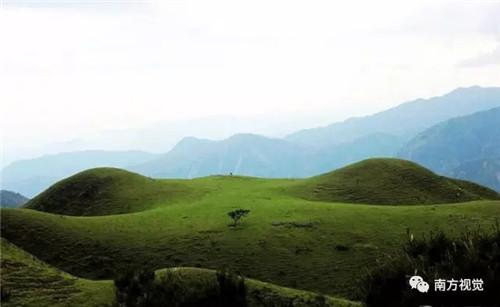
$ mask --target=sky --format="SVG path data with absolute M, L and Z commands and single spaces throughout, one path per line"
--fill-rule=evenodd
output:
M 127 0 L 0 0 L 0 101 L 2 152 L 8 161 L 27 154 L 25 148 L 46 148 L 44 153 L 65 149 L 46 145 L 80 139 L 106 131 L 136 129 L 160 122 L 179 122 L 196 124 L 198 118 L 247 118 L 246 126 L 238 127 L 239 120 L 233 121 L 235 133 L 253 129 L 247 121 L 268 121 L 290 118 L 288 124 L 292 130 L 295 121 L 298 129 L 318 126 L 350 117 L 374 113 L 413 99 L 441 95 L 461 86 L 500 86 L 500 1 L 373 1 L 213 0 Z M 201 130 L 210 137 L 210 124 Z

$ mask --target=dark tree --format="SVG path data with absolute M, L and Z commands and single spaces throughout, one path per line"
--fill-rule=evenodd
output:
M 237 209 L 228 213 L 228 215 L 233 221 L 232 227 L 233 226 L 237 226 L 237 225 L 241 218 L 248 215 L 250 211 L 251 210 L 243 209 Z

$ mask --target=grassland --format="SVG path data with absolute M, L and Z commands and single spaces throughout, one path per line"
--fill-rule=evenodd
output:
M 53 307 L 66 306 L 112 306 L 115 299 L 115 290 L 112 280 L 95 281 L 78 278 L 58 270 L 41 261 L 2 238 L 1 240 L 2 256 L 0 284 L 6 297 L 2 301 L 2 306 L 35 306 L 40 307 L 49 306 Z M 266 306 L 311 306 L 318 298 L 318 294 L 310 292 L 282 287 L 252 279 L 246 279 L 245 284 L 247 291 L 247 303 L 249 307 Z M 217 281 L 215 271 L 211 270 L 194 268 L 170 268 L 156 271 L 156 278 L 159 279 L 168 273 L 174 276 L 178 289 L 183 289 L 183 293 L 188 296 L 198 296 L 217 291 Z M 348 307 L 362 306 L 361 304 L 328 296 L 321 297 L 329 306 Z
M 245 276 L 279 285 L 353 299 L 358 299 L 358 281 L 376 262 L 378 257 L 396 253 L 405 239 L 407 227 L 416 235 L 439 229 L 449 233 L 458 233 L 467 227 L 489 227 L 500 215 L 500 200 L 485 200 L 499 195 L 466 183 L 461 187 L 462 191 L 476 195 L 477 201 L 453 204 L 405 205 L 399 201 L 398 205 L 382 204 L 378 205 L 341 203 L 328 199 L 317 200 L 304 194 L 298 195 L 305 183 L 315 184 L 317 178 L 305 180 L 264 179 L 233 176 L 215 176 L 191 180 L 154 180 L 142 177 L 133 184 L 126 184 L 129 173 L 112 169 L 96 169 L 83 173 L 83 178 L 96 176 L 107 178 L 106 188 L 101 191 L 101 184 L 91 184 L 88 190 L 81 174 L 60 183 L 28 204 L 30 208 L 74 215 L 92 215 L 131 212 L 125 214 L 94 216 L 70 216 L 25 209 L 2 209 L 2 236 L 51 265 L 79 277 L 93 279 L 109 279 L 119 272 L 134 267 L 157 269 L 182 266 L 215 269 L 228 268 Z M 229 227 L 230 221 L 226 213 L 237 208 L 250 209 L 250 213 L 238 227 Z M 83 208 L 85 197 L 78 197 L 90 189 L 93 193 L 89 201 L 93 211 L 74 211 L 66 202 L 76 197 Z M 415 190 L 392 189 L 386 191 L 396 198 L 407 199 L 406 194 Z M 381 181 L 380 171 L 363 177 Z M 437 189 L 434 195 L 438 201 L 441 190 Z M 365 182 L 367 189 L 373 189 L 371 183 Z M 427 201 L 433 197 L 432 193 L 426 196 Z M 72 183 L 72 190 L 64 187 Z M 306 190 L 314 193 L 314 187 Z M 81 194 L 73 194 L 75 189 Z
M 103 306 L 112 302 L 114 295 L 114 287 L 112 281 L 94 281 L 78 278 L 58 270 L 41 261 L 2 238 L 1 241 L 1 249 L 2 253 L 1 262 L 1 273 L 0 280 L 3 294 L 9 298 L 2 300 L 2 306 L 36 306 L 40 307 L 51 306 L 57 307 L 62 306 Z

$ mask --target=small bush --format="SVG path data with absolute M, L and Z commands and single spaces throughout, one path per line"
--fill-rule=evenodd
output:
M 349 247 L 344 245 L 338 244 L 340 245 L 336 245 L 335 248 L 338 251 L 348 251 L 349 249 Z
M 228 216 L 233 220 L 233 224 L 230 226 L 237 226 L 237 225 L 241 218 L 247 216 L 250 212 L 250 210 L 244 209 L 237 209 L 228 213 Z
M 0 285 L 0 302 L 1 302 L 5 303 L 9 301 L 11 296 L 11 292 L 10 289 L 2 285 Z
M 363 282 L 363 295 L 368 306 L 416 306 L 421 305 L 444 306 L 500 306 L 500 296 L 497 292 L 500 288 L 500 229 L 498 223 L 493 232 L 488 233 L 478 230 L 465 232 L 457 238 L 453 239 L 441 232 L 430 234 L 429 238 L 416 239 L 408 232 L 408 241 L 399 256 L 386 259 L 369 274 Z M 448 280 L 452 278 L 456 280 L 462 278 L 482 278 L 484 291 L 448 291 L 444 292 L 434 291 L 434 279 L 440 279 Z M 408 278 L 413 275 L 419 275 L 431 285 L 428 293 L 423 293 L 410 289 Z
M 234 274 L 227 271 L 218 271 L 216 272 L 219 289 L 219 301 L 217 306 L 237 307 L 242 306 L 246 306 L 246 288 L 244 278 Z
M 183 282 L 180 276 L 174 272 L 169 270 L 155 280 L 155 274 L 151 271 L 140 270 L 136 272 L 129 272 L 124 274 L 115 280 L 116 292 L 116 306 L 121 307 L 194 307 L 200 306 L 209 307 L 242 307 L 246 306 L 246 288 L 243 278 L 225 271 L 216 273 L 217 279 L 217 283 L 211 287 L 204 289 L 189 288 L 188 283 Z
M 116 300 L 118 307 L 133 307 L 159 306 L 161 305 L 154 305 L 153 299 L 154 287 L 155 287 L 154 283 L 155 275 L 153 271 L 141 270 L 135 272 L 129 271 L 119 276 L 114 282 L 116 289 Z

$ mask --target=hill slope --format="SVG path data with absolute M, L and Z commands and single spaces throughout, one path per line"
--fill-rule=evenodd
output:
M 86 169 L 98 167 L 114 167 L 125 168 L 129 166 L 145 162 L 155 158 L 156 154 L 138 151 L 113 151 L 89 150 L 87 151 L 81 151 L 71 152 L 42 156 L 34 159 L 17 161 L 10 164 L 1 170 L 1 177 L 2 187 L 6 189 L 16 191 L 28 197 L 32 197 L 44 190 L 56 182 L 64 178 Z
M 386 206 L 331 203 L 332 197 L 325 202 L 296 192 L 313 191 L 315 183 L 330 184 L 334 179 L 349 191 L 358 188 L 355 175 L 362 179 L 364 190 L 363 199 L 347 199 L 345 190 L 337 191 L 335 197 L 343 197 L 349 201 L 391 203 L 392 199 L 385 199 L 389 193 L 400 203 L 412 203 L 414 195 L 423 196 L 422 201 L 442 202 L 441 192 L 456 191 L 457 186 L 462 187 L 460 201 L 475 197 L 487 198 L 491 192 L 470 183 L 442 178 L 407 161 L 379 159 L 362 162 L 345 169 L 314 178 L 297 180 L 252 178 L 235 176 L 216 176 L 187 180 L 154 180 L 121 170 L 104 168 L 86 171 L 59 183 L 39 196 L 44 199 L 33 200 L 32 208 L 59 213 L 79 215 L 126 214 L 84 217 L 58 215 L 27 209 L 1 209 L 2 236 L 48 263 L 74 275 L 86 278 L 108 279 L 132 267 L 155 269 L 184 266 L 217 269 L 229 268 L 246 276 L 283 286 L 357 299 L 358 280 L 380 255 L 394 253 L 406 238 L 405 232 L 408 227 L 417 234 L 438 228 L 450 231 L 480 223 L 487 229 L 500 214 L 500 201 L 481 201 L 462 204 L 431 206 Z M 249 209 L 250 213 L 238 227 L 229 227 L 230 221 L 227 213 L 238 208 Z M 413 190 L 413 177 L 428 184 L 430 193 Z M 401 189 L 394 189 L 395 182 L 399 182 L 404 178 Z
M 1 272 L 1 286 L 3 290 L 2 294 L 8 293 L 7 299 L 2 299 L 2 306 L 31 306 L 35 307 L 56 306 L 92 306 L 96 307 L 105 306 L 112 306 L 115 299 L 114 286 L 112 280 L 94 281 L 77 278 L 50 266 L 29 254 L 1 237 L 0 241 L 2 253 Z M 246 279 L 245 284 L 247 291 L 247 302 L 249 307 L 284 306 L 306 306 L 315 302 L 318 294 L 310 292 L 281 287 L 251 279 Z M 169 274 L 182 294 L 198 297 L 217 291 L 217 281 L 215 271 L 211 270 L 195 268 L 173 268 L 156 271 L 156 279 Z M 326 296 L 325 300 L 328 306 L 348 307 L 361 306 L 361 304 Z
M 93 281 L 77 278 L 54 268 L 39 260 L 1 237 L 0 241 L 2 254 L 1 267 L 0 284 L 2 288 L 2 297 L 7 293 L 7 297 L 2 299 L 2 306 L 8 307 L 25 306 L 49 307 L 76 306 L 104 306 L 112 302 L 114 295 L 114 287 L 112 282 L 108 281 Z
M 499 195 L 495 191 L 470 183 L 438 176 L 412 162 L 394 159 L 369 159 L 323 175 L 307 179 L 297 180 L 290 190 L 299 197 L 315 200 L 373 204 L 426 204 L 460 202 L 484 199 L 498 199 Z M 90 216 L 131 213 L 201 198 L 208 193 L 215 192 L 210 188 L 191 180 L 168 180 L 152 179 L 120 169 L 108 168 L 98 168 L 82 172 L 57 183 L 27 203 L 24 208 L 65 215 Z M 288 183 L 283 187 L 288 190 Z
M 286 137 L 291 142 L 313 146 L 321 146 L 346 142 L 371 133 L 385 133 L 403 137 L 408 139 L 431 126 L 454 117 L 466 115 L 500 106 L 500 87 L 483 88 L 477 87 L 459 88 L 445 95 L 428 99 L 419 99 L 405 103 L 391 109 L 368 116 L 349 119 L 343 122 L 336 123 L 323 127 L 299 131 Z
M 57 183 L 27 203 L 24 207 L 57 214 L 86 216 L 99 215 L 120 214 L 140 211 L 160 205 L 170 204 L 180 199 L 188 199 L 202 194 L 202 190 L 192 191 L 180 182 L 170 182 L 166 184 L 162 182 L 120 169 L 110 168 L 98 168 L 84 171 Z
M 421 133 L 404 146 L 398 156 L 414 161 L 440 174 L 447 175 L 453 175 L 456 169 L 461 167 L 462 164 L 477 160 L 500 159 L 500 107 L 489 110 L 462 117 L 452 119 L 434 126 Z M 478 174 L 471 177 L 460 177 L 470 180 L 482 176 Z M 469 169 L 474 165 L 463 166 L 470 170 L 461 174 L 466 175 L 472 171 Z M 481 172 L 480 168 L 472 172 Z M 474 164 L 479 167 L 482 164 Z M 488 171 L 487 167 L 484 171 Z
M 246 276 L 278 285 L 355 299 L 359 286 L 358 281 L 380 256 L 399 252 L 400 245 L 407 240 L 406 229 L 410 228 L 416 235 L 439 229 L 453 234 L 467 227 L 474 228 L 480 223 L 482 229 L 491 229 L 500 213 L 500 201 L 485 201 L 434 206 L 391 206 L 357 205 L 304 200 L 283 193 L 282 189 L 295 181 L 253 179 L 234 177 L 214 177 L 194 180 L 196 185 L 209 186 L 215 191 L 198 200 L 182 202 L 136 213 L 83 218 L 57 215 L 26 209 L 1 209 L 2 236 L 51 265 L 77 276 L 87 278 L 110 279 L 117 272 L 122 272 L 132 267 L 155 269 L 184 266 L 217 269 L 227 268 Z M 237 228 L 231 226 L 227 213 L 236 208 L 252 210 Z
M 12 208 L 19 207 L 25 204 L 29 199 L 18 193 L 6 190 L 0 190 L 0 207 L 8 207 Z
M 424 168 L 412 162 L 395 159 L 368 159 L 331 172 L 305 180 L 291 189 L 294 194 L 307 199 L 335 202 L 381 204 L 395 205 L 402 204 L 431 204 L 461 202 L 484 199 L 500 199 L 500 195 L 493 191 L 475 184 L 439 176 Z

